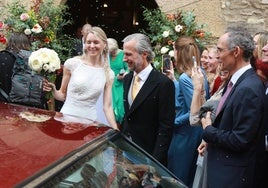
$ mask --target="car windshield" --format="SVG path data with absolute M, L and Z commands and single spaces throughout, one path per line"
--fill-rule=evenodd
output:
M 92 187 L 129 188 L 146 187 L 152 185 L 149 187 L 166 187 L 170 188 L 177 187 L 187 187 L 174 178 L 174 176 L 164 169 L 162 165 L 134 147 L 122 137 L 118 136 L 100 145 L 93 150 L 86 154 L 68 168 L 62 171 L 44 184 L 44 187 L 60 187 L 64 188 L 79 187 Z

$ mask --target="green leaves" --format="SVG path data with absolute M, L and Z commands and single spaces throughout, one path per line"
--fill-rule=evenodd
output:
M 173 42 L 181 36 L 192 36 L 197 42 L 201 47 L 205 44 L 206 39 L 210 37 L 210 33 L 203 30 L 206 25 L 204 24 L 197 24 L 195 20 L 196 17 L 193 11 L 182 11 L 178 10 L 176 14 L 167 14 L 163 13 L 160 9 L 148 9 L 144 7 L 143 13 L 144 19 L 148 24 L 149 27 L 140 31 L 147 35 L 150 39 L 152 43 L 154 49 L 155 55 L 155 65 L 159 70 L 162 65 L 162 57 L 163 53 L 166 54 L 172 54 L 171 52 L 173 49 Z
M 37 50 L 40 48 L 45 47 L 54 49 L 59 55 L 62 62 L 71 56 L 72 47 L 69 46 L 72 42 L 72 38 L 63 34 L 62 28 L 72 23 L 72 21 L 68 19 L 68 20 L 64 19 L 69 15 L 68 11 L 68 7 L 65 5 L 55 5 L 54 0 L 36 1 L 32 1 L 30 8 L 26 8 L 21 1 L 17 0 L 13 0 L 7 4 L 4 8 L 4 12 L 0 13 L 4 19 L 4 23 L 6 26 L 6 31 L 7 35 L 12 32 L 16 32 L 25 33 L 31 40 L 32 50 Z

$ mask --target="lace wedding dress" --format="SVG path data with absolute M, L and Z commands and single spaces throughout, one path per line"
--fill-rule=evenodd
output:
M 71 77 L 67 88 L 67 92 L 66 99 L 63 106 L 61 110 L 62 113 L 73 116 L 81 117 L 95 121 L 97 118 L 96 103 L 99 97 L 104 90 L 104 88 L 106 81 L 106 77 L 104 68 L 93 67 L 84 63 L 80 58 L 76 57 L 69 59 L 65 62 L 64 66 L 71 71 Z M 110 79 L 114 78 L 112 70 L 110 74 Z

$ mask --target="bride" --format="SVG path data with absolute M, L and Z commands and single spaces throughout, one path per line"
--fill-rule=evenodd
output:
M 99 27 L 93 27 L 86 36 L 83 55 L 74 57 L 69 59 L 64 63 L 63 76 L 60 89 L 58 91 L 53 83 L 44 80 L 44 89 L 47 91 L 51 91 L 56 99 L 65 102 L 60 112 L 64 114 L 89 119 L 94 121 L 98 120 L 96 106 L 97 101 L 103 92 L 103 110 L 109 125 L 115 129 L 118 129 L 115 119 L 112 107 L 112 97 L 111 90 L 114 78 L 114 74 L 109 66 L 108 57 L 108 52 L 107 37 L 104 31 Z M 79 118 L 77 120 L 79 123 Z

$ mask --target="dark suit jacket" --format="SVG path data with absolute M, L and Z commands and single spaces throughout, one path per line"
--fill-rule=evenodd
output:
M 262 119 L 262 125 L 263 125 L 262 129 L 263 129 L 260 133 L 260 142 L 259 146 L 257 150 L 257 158 L 255 171 L 254 175 L 255 175 L 254 179 L 254 183 L 253 187 L 260 188 L 267 188 L 268 186 L 268 151 L 265 150 L 266 146 L 265 145 L 265 135 L 268 136 L 268 95 L 265 95 L 264 108 L 264 115 Z
M 141 89 L 130 107 L 128 100 L 128 94 L 133 76 L 133 71 L 124 77 L 124 101 L 125 115 L 123 124 L 121 129 L 123 133 L 131 137 L 134 142 L 154 157 L 163 164 L 166 165 L 167 163 L 167 158 L 168 150 L 170 143 L 172 135 L 172 128 L 174 123 L 175 113 L 175 90 L 174 83 L 167 77 L 161 73 L 154 69 L 153 69 L 150 74 L 148 78 Z
M 208 160 L 207 164 L 208 170 L 208 186 L 214 188 L 214 187 L 221 188 L 245 188 L 253 186 L 254 173 L 257 155 L 257 148 L 259 148 L 261 132 L 263 130 L 263 126 L 261 122 L 263 116 L 264 106 L 264 86 L 253 70 L 254 69 L 249 69 L 238 79 L 221 110 L 215 120 L 213 126 L 209 126 L 204 130 L 203 137 L 206 142 L 208 142 Z
M 82 40 L 80 39 L 76 39 L 74 42 L 72 52 L 72 56 L 76 56 L 84 54 L 83 53 L 83 47 Z
M 11 79 L 13 72 L 13 68 L 15 60 L 15 58 L 12 54 L 5 50 L 1 51 L 0 52 L 0 87 L 7 95 L 10 93 L 11 87 Z M 5 97 L 0 94 L 0 101 L 2 101 L 6 102 L 6 101 Z

